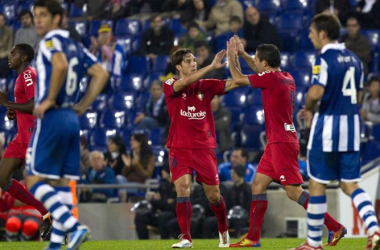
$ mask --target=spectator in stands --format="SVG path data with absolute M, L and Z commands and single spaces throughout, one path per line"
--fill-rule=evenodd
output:
M 360 112 L 363 120 L 366 121 L 372 122 L 374 124 L 379 124 L 380 122 L 380 83 L 379 78 L 372 78 L 369 83 L 368 89 L 369 93 L 365 94 L 363 98 L 362 108 Z
M 115 184 L 116 182 L 114 171 L 109 167 L 106 164 L 103 153 L 99 151 L 92 151 L 90 154 L 90 166 L 91 166 L 81 178 L 80 183 L 87 184 Z M 114 197 L 115 190 L 111 189 L 82 189 L 81 198 L 81 202 L 107 202 L 108 198 Z
M 240 37 L 242 37 L 243 33 L 242 26 L 242 20 L 237 16 L 232 16 L 229 22 L 229 30 L 218 36 L 214 42 L 215 42 L 215 50 L 213 51 L 224 49 L 226 49 L 226 43 L 232 36 L 236 35 Z
M 212 109 L 214 114 L 215 128 L 217 140 L 217 151 L 218 153 L 222 153 L 227 150 L 228 150 L 233 146 L 233 142 L 232 142 L 230 130 L 231 114 L 229 110 L 221 105 L 219 96 L 216 95 L 211 102 Z
M 123 49 L 121 45 L 116 43 L 116 39 L 113 36 L 111 27 L 106 23 L 101 25 L 98 31 L 98 39 L 92 36 L 91 39 L 90 51 L 96 56 L 98 57 L 98 60 L 102 65 L 110 74 L 112 79 L 120 78 L 124 70 L 125 64 L 124 54 Z
M 138 129 L 154 129 L 159 127 L 163 127 L 167 124 L 168 120 L 168 113 L 165 100 L 165 96 L 163 92 L 163 87 L 161 81 L 156 80 L 151 83 L 150 90 L 150 96 L 147 101 L 142 112 L 138 113 L 136 117 L 134 122 Z
M 157 13 L 161 12 L 162 2 L 162 0 L 148 0 L 150 1 L 144 0 L 130 0 L 129 5 L 129 13 L 130 11 L 129 18 L 133 19 L 138 18 L 142 20 L 143 21 L 147 19 L 151 14 L 152 13 Z
M 200 41 L 207 42 L 205 35 L 200 29 L 198 24 L 195 22 L 193 22 L 188 25 L 188 32 L 185 36 L 183 40 L 182 47 L 185 48 L 191 49 L 193 52 L 195 49 L 195 43 Z
M 137 234 L 139 239 L 149 239 L 149 234 L 147 226 L 158 227 L 160 233 L 161 239 L 167 239 L 171 237 L 169 229 L 166 225 L 171 219 L 176 218 L 175 214 L 176 196 L 174 185 L 171 181 L 170 172 L 168 163 L 165 163 L 161 171 L 161 177 L 160 185 L 158 189 L 154 194 L 150 202 L 154 211 L 150 213 L 137 213 L 134 220 Z
M 147 55 L 150 59 L 154 60 L 159 55 L 168 55 L 173 44 L 174 40 L 174 34 L 168 27 L 164 26 L 163 21 L 161 15 L 153 15 L 150 20 L 151 27 L 142 33 L 140 48 L 140 54 Z
M 64 29 L 69 31 L 69 37 L 78 42 L 81 42 L 81 37 L 75 28 L 69 25 L 69 14 L 67 10 L 64 10 L 64 13 L 62 18 L 61 27 Z
M 18 44 L 25 43 L 30 45 L 36 51 L 37 51 L 37 47 L 40 40 L 40 38 L 37 34 L 35 28 L 33 24 L 33 17 L 32 13 L 28 10 L 22 10 L 19 15 L 19 19 L 22 25 L 21 28 L 16 31 L 14 44 Z
M 162 5 L 161 12 L 170 12 L 169 15 L 169 17 L 179 17 L 182 13 L 183 12 L 190 7 L 191 3 L 191 0 L 165 0 L 163 4 Z
M 131 149 L 131 153 L 128 155 L 123 154 L 122 158 L 124 165 L 122 172 L 122 176 L 116 176 L 119 183 L 133 182 L 144 183 L 147 179 L 152 178 L 153 173 L 155 168 L 155 157 L 150 148 L 146 135 L 142 133 L 136 133 L 131 135 L 130 140 Z
M 10 27 L 6 26 L 6 19 L 4 15 L 5 14 L 0 13 L 0 70 L 0 77 L 4 77 L 3 78 L 7 77 L 9 72 L 10 72 L 10 68 L 8 66 L 8 56 L 12 48 L 13 44 L 13 31 Z
M 339 19 L 342 24 L 345 25 L 349 14 L 351 10 L 351 8 L 349 0 L 333 0 L 335 1 L 327 0 L 317 0 L 315 8 L 315 14 L 318 14 L 323 12 L 328 13 L 335 14 Z M 331 13 L 331 4 L 333 1 L 333 5 L 332 7 L 333 13 Z
M 106 19 L 117 20 L 123 18 L 127 16 L 128 8 L 128 4 L 129 0 L 111 0 L 110 3 L 110 7 L 107 13 L 107 18 L 103 18 Z
M 243 9 L 242 5 L 239 1 L 235 0 L 219 0 L 212 8 L 210 14 L 206 22 L 200 22 L 200 26 L 206 29 L 214 31 L 214 36 L 218 36 L 223 33 L 229 30 L 229 21 L 232 16 L 238 16 L 243 21 Z
M 86 173 L 89 168 L 91 167 L 90 164 L 90 153 L 88 149 L 88 144 L 87 140 L 85 136 L 81 136 L 80 141 L 80 154 L 81 158 L 80 163 L 80 172 L 81 174 Z
M 75 6 L 78 8 L 82 7 L 82 9 L 85 4 L 87 4 L 87 9 L 86 16 L 77 18 L 75 19 L 82 19 L 84 18 L 88 21 L 97 20 L 103 20 L 104 18 L 104 12 L 109 9 L 109 0 L 75 0 Z
M 273 44 L 277 46 L 281 51 L 282 43 L 280 38 L 275 27 L 269 22 L 268 18 L 260 14 L 257 8 L 253 7 L 248 7 L 245 12 L 246 21 L 243 27 L 243 38 L 241 40 L 247 52 L 255 52 L 258 45 L 266 43 L 269 44 Z
M 184 23 L 193 21 L 198 22 L 206 21 L 208 18 L 211 9 L 210 7 L 205 0 L 192 0 L 192 3 L 187 11 L 185 11 L 181 17 Z
M 379 29 L 380 27 L 380 1 L 378 0 L 361 0 L 357 5 L 355 9 L 355 15 L 359 21 L 363 29 Z
M 372 59 L 371 50 L 371 46 L 370 42 L 364 35 L 360 33 L 360 24 L 356 17 L 349 17 L 347 21 L 347 34 L 342 36 L 341 40 L 345 43 L 345 46 L 356 54 L 363 63 L 364 74 L 366 75 L 368 72 L 368 65 L 371 61 Z
M 121 156 L 126 154 L 126 145 L 123 139 L 119 136 L 114 136 L 116 137 L 111 137 L 108 141 L 108 150 L 105 154 L 105 157 L 106 165 L 110 166 L 114 171 L 115 175 L 116 176 L 120 175 L 124 165 L 122 158 L 123 157 Z
M 214 54 L 211 52 L 210 47 L 209 47 L 207 42 L 198 42 L 196 43 L 195 44 L 195 51 L 198 68 L 198 70 L 202 68 L 211 64 L 214 58 Z M 222 69 L 214 70 L 211 72 L 206 74 L 203 78 L 206 79 L 212 79 L 210 78 L 217 79 L 224 79 L 224 68 L 220 68 Z
M 245 175 L 245 182 L 249 183 L 253 183 L 252 182 L 256 172 L 256 168 L 252 164 L 248 163 L 248 154 L 246 150 L 242 148 L 235 148 L 232 153 L 231 158 L 231 162 L 229 162 L 223 163 L 218 166 L 219 178 L 221 182 L 227 181 L 231 181 L 232 180 L 231 173 L 231 169 L 237 166 L 245 166 L 246 170 Z

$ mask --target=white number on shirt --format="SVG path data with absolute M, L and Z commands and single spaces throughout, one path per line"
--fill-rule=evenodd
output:
M 355 82 L 355 67 L 350 67 L 348 71 L 347 69 L 344 79 L 343 86 L 342 90 L 343 96 L 351 96 L 351 103 L 353 104 L 357 104 L 357 92 Z
M 77 57 L 73 57 L 70 61 L 68 67 L 67 77 L 66 84 L 66 94 L 70 96 L 75 93 L 75 92 L 77 88 L 77 75 L 75 71 L 73 69 L 79 62 Z

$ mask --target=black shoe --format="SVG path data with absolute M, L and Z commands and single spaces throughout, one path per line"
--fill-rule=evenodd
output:
M 41 235 L 40 233 L 41 238 L 45 240 L 49 240 L 50 239 L 50 235 L 52 227 L 51 215 L 49 214 L 48 214 L 43 217 L 43 220 L 41 228 Z

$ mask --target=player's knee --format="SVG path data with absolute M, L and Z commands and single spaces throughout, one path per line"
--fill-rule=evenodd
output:
M 286 191 L 288 198 L 292 200 L 297 202 L 299 198 L 299 197 L 298 193 L 297 193 L 292 190 L 286 190 Z
M 32 220 L 28 219 L 30 220 L 26 220 L 23 224 L 22 231 L 22 235 L 24 238 L 25 239 L 33 239 L 36 235 L 39 229 L 39 225 L 36 221 Z
M 266 187 L 259 182 L 258 181 L 254 181 L 251 186 L 252 190 L 252 193 L 255 194 L 261 194 L 266 192 Z
M 209 191 L 207 195 L 207 197 L 210 203 L 218 203 L 220 201 L 221 197 L 220 191 L 218 189 L 214 189 L 216 190 Z
M 189 197 L 190 195 L 190 185 L 184 184 L 177 184 L 176 187 L 177 197 Z
M 0 177 L 0 186 L 2 189 L 6 187 L 9 183 L 10 182 L 10 178 L 6 175 L 1 174 Z
M 21 231 L 22 223 L 20 219 L 16 217 L 12 217 L 8 218 L 5 225 L 7 233 L 14 234 L 16 234 Z
M 342 190 L 346 195 L 351 196 L 352 192 L 355 191 L 358 187 L 357 183 L 346 183 L 342 182 L 341 181 L 340 186 Z

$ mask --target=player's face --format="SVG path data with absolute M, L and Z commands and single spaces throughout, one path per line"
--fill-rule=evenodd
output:
M 254 71 L 259 73 L 262 72 L 266 70 L 266 62 L 264 60 L 260 61 L 259 54 L 259 53 L 260 52 L 256 51 L 254 59 L 255 63 L 256 71 Z
M 46 7 L 35 7 L 34 10 L 34 15 L 35 27 L 36 31 L 39 36 L 44 36 L 50 31 L 54 29 L 58 29 L 61 17 L 60 15 L 56 15 L 54 16 L 50 13 Z
M 309 36 L 308 36 L 312 43 L 315 49 L 321 49 L 322 47 L 321 38 L 320 40 L 320 35 L 315 26 L 314 23 L 312 23 L 309 28 Z
M 21 55 L 18 50 L 17 47 L 13 47 L 11 51 L 8 56 L 8 64 L 9 68 L 13 69 L 17 69 L 22 63 Z
M 177 65 L 178 69 L 179 72 L 182 73 L 183 76 L 187 76 L 197 71 L 197 63 L 193 54 L 190 53 L 186 55 L 181 63 L 181 66 Z
M 242 152 L 239 150 L 234 150 L 231 156 L 231 163 L 233 167 L 240 165 L 241 165 L 245 166 L 246 162 L 245 158 L 242 156 Z

